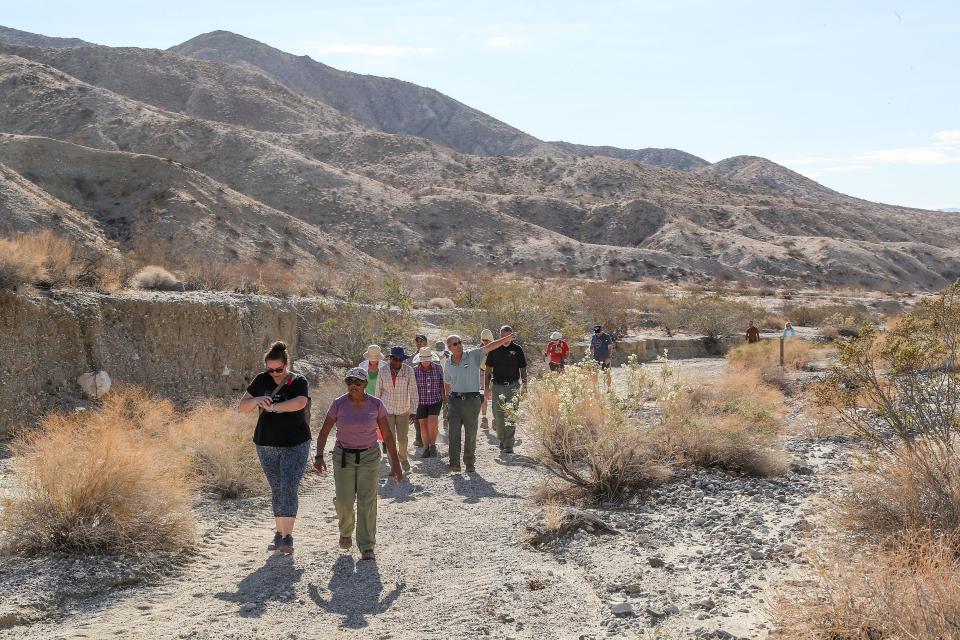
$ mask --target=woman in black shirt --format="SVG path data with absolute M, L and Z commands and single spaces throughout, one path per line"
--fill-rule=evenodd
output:
M 257 375 L 249 385 L 239 404 L 240 412 L 250 412 L 256 407 L 260 412 L 253 440 L 264 472 L 272 489 L 272 504 L 276 525 L 275 537 L 267 549 L 288 553 L 293 553 L 292 532 L 298 508 L 298 487 L 306 468 L 311 442 L 308 413 L 309 391 L 306 379 L 289 371 L 289 360 L 285 343 L 278 341 L 273 344 L 264 356 L 266 371 Z

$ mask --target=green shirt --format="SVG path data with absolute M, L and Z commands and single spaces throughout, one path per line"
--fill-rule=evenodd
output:
M 380 372 L 378 371 L 368 371 L 368 383 L 366 389 L 366 393 L 369 395 L 376 396 L 376 383 Z

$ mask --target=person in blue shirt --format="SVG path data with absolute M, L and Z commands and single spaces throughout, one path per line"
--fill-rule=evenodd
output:
M 594 325 L 594 334 L 591 338 L 590 345 L 590 354 L 593 359 L 599 363 L 600 367 L 605 373 L 605 381 L 608 388 L 612 385 L 612 379 L 610 370 L 612 359 L 612 352 L 615 348 L 615 344 L 612 336 L 604 332 L 602 325 Z
M 792 326 L 791 322 L 788 319 L 783 330 L 782 337 L 785 340 L 787 340 L 795 337 L 797 332 Z

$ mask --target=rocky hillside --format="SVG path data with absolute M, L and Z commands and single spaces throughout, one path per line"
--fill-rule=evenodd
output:
M 543 143 L 512 129 L 527 146 L 499 156 L 466 154 L 424 137 L 392 132 L 329 97 L 324 99 L 251 63 L 231 64 L 203 59 L 237 41 L 268 58 L 336 70 L 218 31 L 175 49 L 186 52 L 92 46 L 62 49 L 0 43 L 0 88 L 5 104 L 0 116 L 1 209 L 19 213 L 0 223 L 5 234 L 49 224 L 68 225 L 88 243 L 107 242 L 140 256 L 180 267 L 185 247 L 216 261 L 280 260 L 289 267 L 302 268 L 338 260 L 375 269 L 385 261 L 439 267 L 479 264 L 522 270 L 595 276 L 711 277 L 717 274 L 772 281 L 937 288 L 960 274 L 960 232 L 952 215 L 876 204 L 844 196 L 762 158 L 743 156 L 712 164 L 675 150 L 630 150 Z M 310 81 L 335 93 L 341 90 L 317 77 Z

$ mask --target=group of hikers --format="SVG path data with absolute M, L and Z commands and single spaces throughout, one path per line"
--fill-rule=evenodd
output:
M 415 352 L 408 354 L 403 346 L 392 346 L 386 359 L 380 345 L 369 345 L 364 360 L 344 374 L 345 393 L 334 400 L 327 409 L 319 432 L 313 469 L 325 475 L 332 464 L 340 549 L 352 549 L 354 532 L 362 560 L 375 560 L 377 504 L 382 452 L 389 457 L 391 477 L 399 484 L 409 470 L 409 425 L 415 428 L 414 447 L 420 450 L 420 458 L 440 458 L 437 441 L 441 417 L 447 426 L 448 444 L 446 471 L 455 473 L 476 471 L 478 429 L 489 430 L 488 408 L 491 412 L 499 448 L 505 454 L 514 454 L 516 424 L 509 412 L 514 399 L 527 385 L 529 363 L 512 327 L 504 324 L 497 339 L 489 328 L 481 331 L 479 346 L 467 347 L 456 333 L 430 347 L 426 335 L 415 336 Z M 309 384 L 305 378 L 292 372 L 286 344 L 274 342 L 263 356 L 265 369 L 250 382 L 238 405 L 241 412 L 260 412 L 253 438 L 261 465 L 270 486 L 276 529 L 267 550 L 293 554 L 293 530 L 298 508 L 298 486 L 307 467 L 311 445 Z M 605 373 L 607 386 L 611 385 L 610 368 L 615 341 L 600 325 L 595 325 L 588 355 Z M 552 372 L 562 372 L 571 350 L 560 332 L 553 332 L 542 354 Z M 332 429 L 337 428 L 332 451 L 326 449 Z

